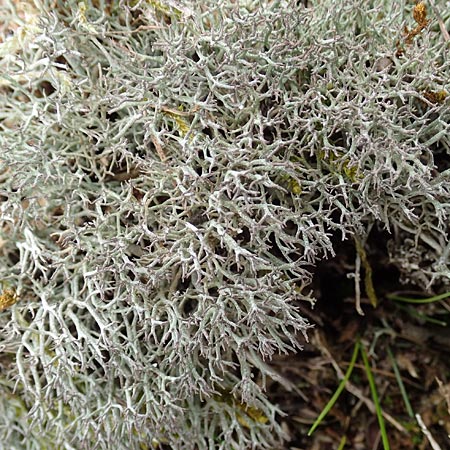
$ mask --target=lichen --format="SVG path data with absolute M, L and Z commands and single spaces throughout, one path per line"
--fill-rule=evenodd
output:
M 41 0 L 33 2 L 33 17 L 24 17 L 16 1 L 0 5 L 4 23 L 0 67 L 0 278 L 24 298 L 0 313 L 0 347 L 9 357 L 0 361 L 2 393 L 0 397 L 0 441 L 7 449 L 75 448 L 131 450 L 166 444 L 173 449 L 281 449 L 286 437 L 280 422 L 281 411 L 268 400 L 264 387 L 268 376 L 283 382 L 268 363 L 274 354 L 298 351 L 311 326 L 300 311 L 299 302 L 314 303 L 309 288 L 317 263 L 333 255 L 337 240 L 365 236 L 376 226 L 390 233 L 389 253 L 405 279 L 424 287 L 449 284 L 449 104 L 440 93 L 435 102 L 426 94 L 448 92 L 448 59 L 438 33 L 426 25 L 410 43 L 401 40 L 407 56 L 394 55 L 404 19 L 413 20 L 400 3 L 384 0 L 334 2 L 329 0 L 307 7 L 297 1 L 230 1 Z M 360 252 L 366 275 L 370 275 L 370 252 Z M 418 26 L 429 18 L 417 9 L 415 19 Z M 4 291 L 6 305 L 15 299 L 13 291 Z

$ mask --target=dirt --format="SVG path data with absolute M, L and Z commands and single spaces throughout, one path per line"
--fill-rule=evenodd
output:
M 379 304 L 374 308 L 364 296 L 364 287 L 361 288 L 363 317 L 356 310 L 354 280 L 350 277 L 354 270 L 355 251 L 350 243 L 345 243 L 339 248 L 335 258 L 325 261 L 318 266 L 313 286 L 318 301 L 312 310 L 309 305 L 299 305 L 303 313 L 315 325 L 308 342 L 304 342 L 303 350 L 294 355 L 285 355 L 274 358 L 271 363 L 293 386 L 273 382 L 268 388 L 269 398 L 287 414 L 281 421 L 290 438 L 286 445 L 289 450 L 368 449 L 383 449 L 379 425 L 363 359 L 359 355 L 349 381 L 331 410 L 310 437 L 307 432 L 331 398 L 348 367 L 355 346 L 358 340 L 368 356 L 383 414 L 390 449 L 450 449 L 450 298 L 429 304 L 415 304 L 401 303 L 388 298 L 393 293 L 414 298 L 430 297 L 415 287 L 401 285 L 399 271 L 389 264 L 385 250 L 379 249 L 368 254 Z M 393 366 L 398 369 L 411 409 L 407 407 Z

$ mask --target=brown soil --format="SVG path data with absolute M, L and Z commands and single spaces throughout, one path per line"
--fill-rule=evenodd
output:
M 318 301 L 313 311 L 307 304 L 299 307 L 315 326 L 302 350 L 295 355 L 279 356 L 273 359 L 272 364 L 293 385 L 289 388 L 275 382 L 268 387 L 270 399 L 288 414 L 280 420 L 291 437 L 285 448 L 292 450 L 354 449 L 359 450 L 383 449 L 378 421 L 363 361 L 360 353 L 350 379 L 334 406 L 311 436 L 307 436 L 308 431 L 331 398 L 348 366 L 358 338 L 368 355 L 383 413 L 390 449 L 450 449 L 450 299 L 424 305 L 401 303 L 387 298 L 388 294 L 395 293 L 418 298 L 430 297 L 429 295 L 400 284 L 398 271 L 388 264 L 383 252 L 369 254 L 379 304 L 374 309 L 367 298 L 362 300 L 363 317 L 355 309 L 354 280 L 347 276 L 352 270 L 355 252 L 350 245 L 344 244 L 335 259 L 326 261 L 318 267 L 313 285 Z M 419 415 L 428 431 L 423 432 L 414 416 L 409 416 L 394 370 L 389 350 L 396 361 L 414 415 Z M 345 440 L 345 446 L 338 447 Z

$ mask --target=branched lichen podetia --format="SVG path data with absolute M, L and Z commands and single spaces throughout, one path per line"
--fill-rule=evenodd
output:
M 389 261 L 397 267 L 403 280 L 427 288 L 449 284 L 449 182 L 445 157 L 450 146 L 447 74 L 450 68 L 441 33 L 435 33 L 424 8 L 418 4 L 411 19 L 418 25 L 401 42 L 408 57 L 392 57 L 402 24 L 402 3 L 373 0 L 370 13 L 361 14 L 361 0 L 317 2 L 311 9 L 300 2 L 205 0 L 124 0 L 66 1 L 40 0 L 32 10 L 34 17 L 24 15 L 22 2 L 5 2 L 0 8 L 4 22 L 14 24 L 0 42 L 0 233 L 0 278 L 9 284 L 0 296 L 0 348 L 9 353 L 7 366 L 1 366 L 0 441 L 5 448 L 73 448 L 136 450 L 162 444 L 174 450 L 284 449 L 286 436 L 279 419 L 281 412 L 264 393 L 269 378 L 285 383 L 268 363 L 275 354 L 297 351 L 311 326 L 298 306 L 315 302 L 309 287 L 320 260 L 333 257 L 341 241 L 356 238 L 357 260 L 366 277 L 355 285 L 361 310 L 377 306 L 370 264 L 370 229 L 388 236 Z M 21 406 L 11 413 L 9 396 L 13 391 Z

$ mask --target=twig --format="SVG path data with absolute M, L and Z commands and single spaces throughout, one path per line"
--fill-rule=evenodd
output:
M 433 450 L 442 450 L 438 443 L 436 442 L 430 432 L 427 428 L 420 415 L 418 412 L 415 416 L 420 428 L 423 433 L 427 438 Z
M 434 4 L 434 0 L 429 0 L 429 2 L 437 19 L 440 28 L 445 41 L 447 42 L 450 40 L 450 36 L 447 30 L 443 21 L 443 20 Z
M 151 136 L 151 140 L 153 144 L 155 147 L 156 151 L 162 162 L 163 162 L 166 160 L 166 156 L 164 152 L 161 144 L 157 136 L 153 134 Z

